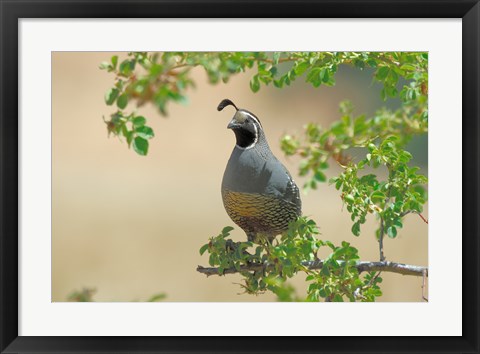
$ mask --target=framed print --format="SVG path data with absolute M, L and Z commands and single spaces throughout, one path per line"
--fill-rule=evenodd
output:
M 478 189 L 479 5 L 477 1 L 281 2 L 163 1 L 39 2 L 2 1 L 1 78 L 2 203 L 0 352 L 288 352 L 478 352 Z

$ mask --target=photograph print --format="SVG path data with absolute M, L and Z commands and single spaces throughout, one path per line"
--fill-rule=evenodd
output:
M 428 52 L 56 52 L 52 54 L 52 302 L 428 302 Z

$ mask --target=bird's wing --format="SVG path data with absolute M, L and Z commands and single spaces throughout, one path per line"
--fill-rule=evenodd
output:
M 283 164 L 276 160 L 275 166 L 269 169 L 270 171 L 270 177 L 267 190 L 271 194 L 275 195 L 280 198 L 295 205 L 299 215 L 301 212 L 301 205 L 300 192 L 298 187 L 288 171 Z
M 285 199 L 293 203 L 297 206 L 300 215 L 301 211 L 301 205 L 300 192 L 298 187 L 293 179 L 290 174 L 286 171 L 288 178 L 288 180 L 285 192 Z

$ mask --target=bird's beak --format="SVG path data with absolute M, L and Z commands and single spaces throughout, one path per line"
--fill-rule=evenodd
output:
M 239 127 L 239 125 L 235 118 L 232 118 L 232 119 L 227 126 L 227 129 L 234 129 Z

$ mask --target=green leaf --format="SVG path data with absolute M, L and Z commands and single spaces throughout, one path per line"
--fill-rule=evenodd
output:
M 416 91 L 413 89 L 412 89 L 408 91 L 408 99 L 412 100 L 416 99 Z
M 386 89 L 384 88 L 383 88 L 380 93 L 381 97 L 382 100 L 385 101 L 386 101 L 387 97 Z
M 390 71 L 387 77 L 386 82 L 387 82 L 394 85 L 395 84 L 398 82 L 398 75 L 394 70 L 390 70 Z
M 395 97 L 398 93 L 397 89 L 396 88 L 392 86 L 389 86 L 385 88 L 385 90 L 388 96 L 391 97 Z
M 133 124 L 135 128 L 140 127 L 145 125 L 146 121 L 146 119 L 142 116 L 138 116 L 134 118 L 133 119 Z
M 294 68 L 295 74 L 298 76 L 302 75 L 310 66 L 311 65 L 307 62 L 302 62 L 298 63 Z
M 223 228 L 222 231 L 222 235 L 229 235 L 229 234 L 234 228 L 230 226 L 227 226 Z
M 322 81 L 323 82 L 325 83 L 329 81 L 329 72 L 325 69 L 321 69 L 319 75 Z
M 315 173 L 314 178 L 319 182 L 325 182 L 326 180 L 326 175 L 322 172 L 318 170 Z
M 103 61 L 105 62 L 102 62 L 99 66 L 100 69 L 104 70 L 109 68 L 110 67 L 110 63 Z
M 338 179 L 335 184 L 335 188 L 338 190 L 340 189 L 343 183 L 344 182 L 340 179 Z
M 395 238 L 397 235 L 397 231 L 396 227 L 392 226 L 388 227 L 387 231 L 387 235 L 391 238 Z
M 128 96 L 125 94 L 123 94 L 119 96 L 117 100 L 117 104 L 118 108 L 123 109 L 127 106 L 128 102 Z
M 115 101 L 118 96 L 119 92 L 119 90 L 115 88 L 112 88 L 108 90 L 105 95 L 105 101 L 107 105 L 112 105 Z
M 333 250 L 337 249 L 336 248 L 331 241 L 325 241 L 325 243 L 327 246 Z
M 373 203 L 380 202 L 384 202 L 386 198 L 386 195 L 383 193 L 379 191 L 375 191 L 370 195 L 370 199 L 371 199 Z
M 282 88 L 283 86 L 283 79 L 281 78 L 277 80 L 274 80 L 273 82 L 274 86 L 278 88 Z
M 330 185 L 336 183 L 339 179 L 339 177 L 332 177 L 331 179 L 330 177 L 329 184 Z
M 215 266 L 216 260 L 216 255 L 214 254 L 210 254 L 209 259 L 209 263 L 211 266 Z
M 377 80 L 382 81 L 386 78 L 390 71 L 391 70 L 387 67 L 383 66 L 378 69 L 375 76 Z
M 405 163 L 409 162 L 412 158 L 412 155 L 407 151 L 403 151 L 400 153 L 399 160 L 404 163 Z
M 321 270 L 320 273 L 321 275 L 329 277 L 327 276 L 330 276 L 330 271 L 328 267 L 324 265 Z
M 146 156 L 148 152 L 148 149 L 149 145 L 148 141 L 141 137 L 137 136 L 133 141 L 133 147 L 134 149 L 137 153 L 138 154 L 142 156 Z
M 209 246 L 209 244 L 206 244 L 202 246 L 199 251 L 201 256 L 202 255 L 203 255 L 208 248 Z
M 342 296 L 338 295 L 340 294 L 335 294 L 334 299 L 333 297 L 333 302 L 343 302 L 343 300 Z
M 413 65 L 406 63 L 408 64 L 403 64 L 401 67 L 402 70 L 416 71 L 415 65 L 414 67 Z
M 403 223 L 402 223 L 401 219 L 397 218 L 399 219 L 395 219 L 393 223 L 396 227 L 401 228 L 403 227 Z
M 319 68 L 314 68 L 310 70 L 307 75 L 306 81 L 312 83 L 312 84 L 314 87 L 318 87 L 320 86 L 322 81 L 321 80 L 320 73 L 321 69 Z
M 113 68 L 113 70 L 115 70 L 117 66 L 118 61 L 118 57 L 119 56 L 115 55 L 111 57 L 111 61 Z
M 126 137 L 128 146 L 130 147 L 131 144 L 134 136 L 134 132 L 133 131 L 129 131 L 125 134 L 124 134 Z
M 142 126 L 135 128 L 136 135 L 138 136 L 145 139 L 149 139 L 153 137 L 154 137 L 154 133 L 151 127 L 146 126 Z
M 259 80 L 258 75 L 254 75 L 251 79 L 250 82 L 250 86 L 251 90 L 255 93 L 259 91 L 260 87 L 260 83 Z
M 135 67 L 135 60 L 129 60 L 127 59 L 121 62 L 123 63 L 120 64 L 119 69 L 120 73 L 126 76 L 129 76 L 133 71 Z
M 371 59 L 369 59 L 368 61 L 367 59 L 367 64 L 372 67 L 377 67 L 377 64 L 375 60 Z
M 360 68 L 358 69 L 363 70 L 365 66 L 365 63 L 363 61 L 356 59 L 354 62 L 355 67 Z
M 280 58 L 281 52 L 274 52 L 273 55 L 273 64 L 276 65 L 278 64 Z
M 352 232 L 355 236 L 359 236 L 360 234 L 360 222 L 358 221 L 356 222 L 352 225 L 351 232 L 352 230 Z
M 147 302 L 156 302 L 164 300 L 167 296 L 167 295 L 163 293 L 159 293 L 154 295 L 147 300 Z

